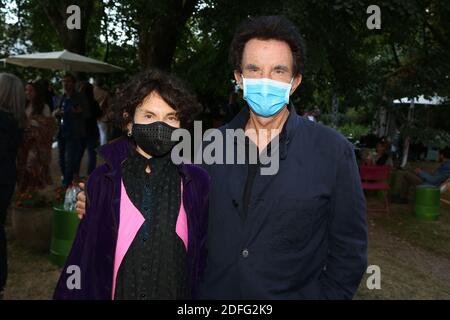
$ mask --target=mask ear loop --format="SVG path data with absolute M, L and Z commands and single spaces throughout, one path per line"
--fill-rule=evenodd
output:
M 287 96 L 286 98 L 288 102 L 289 105 L 290 101 L 290 97 L 292 88 L 293 80 L 294 82 L 294 77 L 292 77 L 290 82 L 290 86 L 291 86 L 289 90 L 289 91 L 286 92 Z
M 241 74 L 241 87 L 243 92 L 244 100 L 245 98 L 245 93 L 246 93 L 244 81 L 245 79 L 242 73 Z

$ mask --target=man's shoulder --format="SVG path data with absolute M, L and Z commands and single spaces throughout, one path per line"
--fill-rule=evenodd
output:
M 302 136 L 306 136 L 308 140 L 312 141 L 315 144 L 324 145 L 341 149 L 346 149 L 352 146 L 348 139 L 335 129 L 331 127 L 318 123 L 297 115 L 297 120 L 296 135 Z
M 339 132 L 335 129 L 318 122 L 312 121 L 306 118 L 296 114 L 297 120 L 297 133 L 303 131 L 322 137 L 330 138 L 337 141 L 347 141 L 345 137 Z

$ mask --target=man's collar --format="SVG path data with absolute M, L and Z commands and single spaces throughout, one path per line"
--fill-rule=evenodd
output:
M 283 126 L 282 130 L 280 134 L 280 159 L 285 159 L 287 155 L 287 146 L 292 139 L 294 133 L 298 124 L 298 116 L 295 108 L 292 102 L 290 102 L 287 107 L 289 111 L 289 115 Z M 249 107 L 247 105 L 239 112 L 237 116 L 228 123 L 225 127 L 227 129 L 240 129 L 245 130 L 245 127 L 249 119 L 250 115 Z

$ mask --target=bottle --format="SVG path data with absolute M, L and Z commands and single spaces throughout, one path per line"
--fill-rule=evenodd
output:
M 71 183 L 68 188 L 66 190 L 64 204 L 64 210 L 66 211 L 70 211 L 71 209 L 71 202 L 72 202 L 71 198 L 71 194 L 73 186 Z
M 80 187 L 76 184 L 74 184 L 72 188 L 71 199 L 71 211 L 75 211 L 76 209 L 77 196 L 80 191 L 81 191 Z

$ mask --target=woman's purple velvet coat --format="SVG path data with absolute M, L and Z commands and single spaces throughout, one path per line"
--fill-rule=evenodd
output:
M 90 175 L 86 184 L 87 205 L 85 217 L 81 221 L 70 253 L 57 285 L 54 295 L 54 299 L 98 299 L 109 300 L 112 296 L 113 269 L 120 214 L 121 182 L 121 164 L 127 157 L 130 142 L 125 138 L 120 138 L 100 148 L 99 153 L 104 158 L 106 163 L 100 166 Z M 208 173 L 195 165 L 181 164 L 179 169 L 183 184 L 183 199 L 188 221 L 188 236 L 187 267 L 193 297 L 196 297 L 206 261 L 206 244 L 209 179 Z M 75 272 L 69 266 L 79 266 L 81 288 L 70 289 L 75 283 L 74 278 Z

